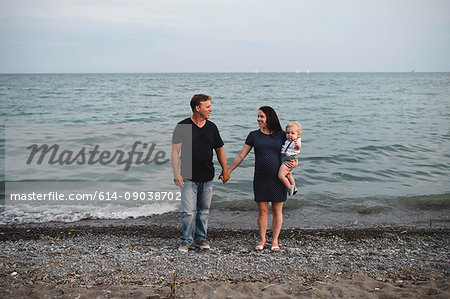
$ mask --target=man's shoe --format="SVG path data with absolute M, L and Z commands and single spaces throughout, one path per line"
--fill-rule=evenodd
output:
M 201 240 L 203 241 L 199 241 L 194 243 L 194 247 L 198 248 L 199 249 L 203 249 L 208 250 L 210 249 L 210 245 L 208 244 L 206 240 Z
M 182 242 L 178 249 L 181 253 L 187 253 L 189 251 L 189 247 L 190 247 L 188 243 L 183 242 L 183 244 Z

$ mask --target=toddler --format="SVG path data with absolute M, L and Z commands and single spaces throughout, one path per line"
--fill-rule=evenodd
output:
M 301 140 L 302 130 L 301 125 L 297 122 L 289 122 L 286 127 L 286 141 L 282 147 L 281 152 L 282 165 L 280 167 L 278 175 L 279 178 L 288 190 L 290 196 L 291 196 L 297 193 L 297 189 L 295 185 L 295 181 L 292 175 L 292 169 L 286 166 L 285 163 L 287 161 L 298 161 L 298 154 L 300 153 L 301 145 Z

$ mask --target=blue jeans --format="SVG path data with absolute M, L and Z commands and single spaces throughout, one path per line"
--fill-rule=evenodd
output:
M 184 179 L 184 188 L 181 188 L 181 217 L 183 236 L 181 237 L 181 241 L 190 244 L 204 240 L 206 240 L 207 234 L 207 228 L 209 216 L 209 210 L 212 198 L 213 180 L 206 182 L 197 182 Z

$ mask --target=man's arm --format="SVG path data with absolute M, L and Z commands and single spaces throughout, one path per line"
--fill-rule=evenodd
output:
M 184 187 L 184 182 L 183 178 L 180 173 L 179 162 L 180 152 L 182 143 L 177 143 L 179 144 L 172 144 L 171 161 L 174 177 L 174 182 L 177 186 L 182 187 Z
M 216 149 L 215 149 L 218 160 L 221 165 L 222 169 L 222 172 L 218 179 L 220 179 L 225 183 L 229 180 L 230 176 L 228 169 L 226 157 L 225 152 L 223 147 L 221 147 Z

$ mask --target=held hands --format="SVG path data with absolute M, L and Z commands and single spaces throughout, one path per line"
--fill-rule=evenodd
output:
M 227 168 L 226 170 L 222 170 L 221 175 L 220 173 L 219 179 L 222 180 L 223 183 L 226 183 L 230 178 L 230 174 Z M 175 185 L 179 186 L 180 187 L 184 187 L 184 181 L 183 177 L 179 174 L 174 177 L 174 181 Z
M 218 178 L 220 181 L 221 179 L 224 184 L 230 179 L 230 171 L 229 173 L 228 169 L 223 169 L 221 173 Z

